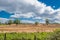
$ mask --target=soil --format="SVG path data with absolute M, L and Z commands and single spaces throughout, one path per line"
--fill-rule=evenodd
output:
M 0 32 L 3 33 L 1 32 L 6 33 L 7 32 L 8 33 L 15 32 L 19 33 L 17 32 L 31 32 L 29 33 L 38 32 L 52 32 L 56 30 L 56 29 L 60 29 L 60 24 L 48 24 L 50 25 L 42 24 L 35 25 L 33 24 L 21 24 L 17 25 L 14 24 L 10 25 L 0 25 Z

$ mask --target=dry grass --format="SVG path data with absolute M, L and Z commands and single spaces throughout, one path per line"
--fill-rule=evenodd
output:
M 51 24 L 47 25 L 43 24 L 36 25 L 32 24 L 23 24 L 17 25 L 14 24 L 10 25 L 0 25 L 0 32 L 52 32 L 57 29 L 60 29 L 60 24 Z

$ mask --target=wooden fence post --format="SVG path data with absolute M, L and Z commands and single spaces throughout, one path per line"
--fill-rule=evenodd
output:
M 6 33 L 4 33 L 4 40 L 6 40 Z

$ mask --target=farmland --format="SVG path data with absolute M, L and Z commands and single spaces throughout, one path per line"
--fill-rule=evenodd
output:
M 35 25 L 33 24 L 21 24 L 17 25 L 13 24 L 11 25 L 0 25 L 0 32 L 31 32 L 29 33 L 36 32 L 52 32 L 57 29 L 60 29 L 60 24 L 48 24 L 50 25 L 42 24 Z
M 56 29 L 60 29 L 60 24 L 48 24 L 50 25 L 42 24 L 37 24 L 39 25 L 31 24 L 22 24 L 14 25 L 16 24 L 13 24 L 9 25 L 0 25 L 0 40 L 49 40 L 51 39 L 50 36 L 51 35 L 55 34 L 56 35 L 54 32 Z M 59 33 L 60 33 L 60 32 L 59 31 Z M 53 35 L 53 37 L 54 37 L 54 36 Z M 48 38 L 49 36 L 49 39 Z

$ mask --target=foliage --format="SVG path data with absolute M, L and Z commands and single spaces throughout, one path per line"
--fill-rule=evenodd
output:
M 20 24 L 20 20 L 19 19 L 15 19 L 17 20 L 14 20 L 14 24 L 17 24 L 15 25 Z
M 9 33 L 3 34 L 5 33 L 0 33 L 0 39 L 2 40 L 6 38 L 6 40 L 60 40 L 60 30 L 57 30 L 53 32 L 47 32 L 35 33 Z
M 50 35 L 46 37 L 48 38 L 45 40 L 60 40 L 60 30 L 57 30 L 55 31 Z
M 11 20 L 9 20 L 8 23 L 10 25 L 14 22 Z
M 36 22 L 35 21 L 35 25 L 38 25 L 40 23 Z
M 42 33 L 44 34 L 40 33 L 6 33 L 6 35 L 4 33 L 0 33 L 0 39 L 2 40 L 6 37 L 6 40 L 44 40 L 42 39 L 47 37 L 45 36 L 49 33 Z M 35 36 L 35 34 L 36 34 L 36 35 Z
M 47 19 L 45 20 L 47 25 L 49 24 L 49 20 Z

